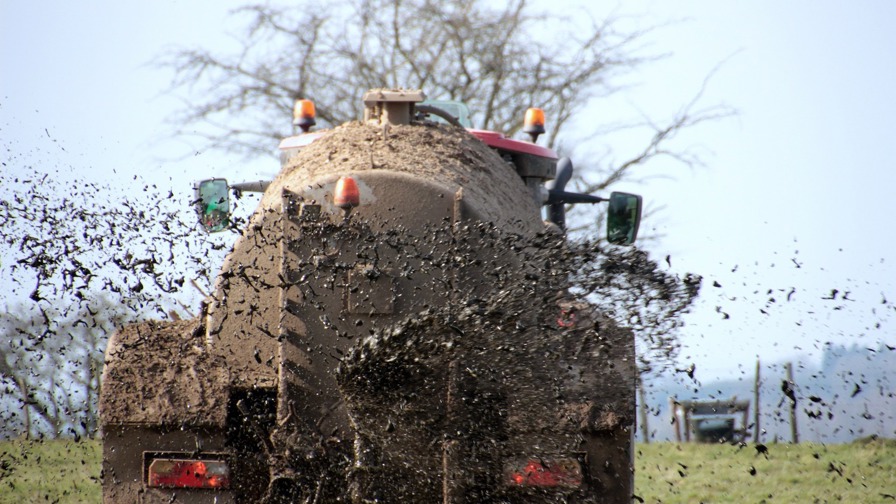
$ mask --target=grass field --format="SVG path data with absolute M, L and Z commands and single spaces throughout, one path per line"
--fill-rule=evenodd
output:
M 879 503 L 896 504 L 896 440 L 870 440 L 850 444 L 824 445 L 806 443 L 798 445 L 772 444 L 767 446 L 767 453 L 759 453 L 754 446 L 707 445 L 664 443 L 638 444 L 636 455 L 636 494 L 647 503 Z M 0 504 L 67 503 L 100 503 L 100 443 L 95 441 L 58 441 L 36 442 L 0 442 Z
M 808 443 L 796 445 L 786 444 L 769 444 L 766 454 L 759 453 L 753 444 L 742 448 L 728 445 L 710 445 L 659 443 L 636 446 L 636 494 L 647 503 L 856 503 L 896 503 L 896 440 L 868 440 L 847 444 L 825 445 Z
M 0 442 L 0 503 L 7 504 L 57 503 L 61 504 L 94 503 L 101 502 L 100 481 L 101 442 L 97 441 L 60 441 L 27 442 L 21 441 Z

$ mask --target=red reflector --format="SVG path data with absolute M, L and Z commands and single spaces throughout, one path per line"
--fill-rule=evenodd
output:
M 342 209 L 346 209 L 358 206 L 360 202 L 359 190 L 356 181 L 351 177 L 341 177 L 337 182 L 334 189 L 334 205 Z
M 511 485 L 520 486 L 561 487 L 568 487 L 572 488 L 582 486 L 582 470 L 578 460 L 570 459 L 539 460 L 531 459 L 523 463 L 511 465 L 506 471 L 506 482 Z
M 230 483 L 230 473 L 228 465 L 224 462 L 219 460 L 192 460 L 170 459 L 155 459 L 150 464 L 148 474 L 148 486 L 153 487 L 180 488 L 204 488 L 221 489 L 228 488 Z
M 559 317 L 557 321 L 559 327 L 566 328 L 574 327 L 576 323 L 576 314 L 574 310 L 568 309 L 562 309 Z

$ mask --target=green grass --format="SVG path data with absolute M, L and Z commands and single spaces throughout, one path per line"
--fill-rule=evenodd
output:
M 85 441 L 77 442 L 69 441 L 48 441 L 36 442 L 16 441 L 0 442 L 0 504 L 58 503 L 63 504 L 98 503 L 101 501 L 100 481 L 101 442 L 95 441 Z
M 728 445 L 705 445 L 665 443 L 638 444 L 636 454 L 636 493 L 647 503 L 796 503 L 896 503 L 896 440 L 866 440 L 848 444 L 825 445 L 810 443 L 798 444 L 769 444 L 767 455 L 758 453 L 753 445 L 740 448 Z
M 798 445 L 769 444 L 767 456 L 760 453 L 751 445 L 743 448 L 727 445 L 705 445 L 665 443 L 638 444 L 636 454 L 636 494 L 650 504 L 689 503 L 875 503 L 896 504 L 896 440 L 867 440 L 850 444 L 824 445 L 807 443 Z M 55 441 L 35 442 L 12 441 L 0 443 L 0 504 L 59 503 L 100 503 L 99 481 L 101 448 L 99 441 Z

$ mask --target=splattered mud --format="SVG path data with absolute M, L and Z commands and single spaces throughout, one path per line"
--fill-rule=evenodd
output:
M 287 166 L 275 182 L 290 179 L 294 187 L 301 187 L 334 173 L 363 172 L 371 170 L 388 170 L 426 179 L 443 181 L 454 187 L 462 187 L 466 197 L 474 199 L 484 206 L 483 215 L 488 222 L 510 222 L 524 220 L 533 223 L 531 217 L 538 214 L 538 209 L 530 198 L 519 191 L 523 183 L 516 171 L 493 150 L 464 130 L 435 124 L 391 126 L 387 129 L 356 123 L 347 123 L 329 132 L 321 139 L 304 148 L 293 158 L 287 161 Z M 276 191 L 268 191 L 268 197 L 277 197 Z M 401 202 L 393 202 L 397 207 Z
M 531 197 L 512 167 L 477 140 L 463 132 L 438 126 L 377 128 L 346 125 L 291 157 L 226 261 L 205 319 L 170 323 L 150 322 L 123 328 L 109 345 L 101 404 L 103 425 L 228 428 L 219 450 L 240 446 L 261 460 L 254 476 L 266 490 L 236 490 L 272 502 L 449 500 L 453 502 L 595 502 L 598 494 L 630 496 L 631 430 L 634 420 L 635 334 L 647 343 L 644 360 L 671 363 L 677 349 L 673 332 L 699 289 L 699 277 L 680 279 L 661 271 L 644 253 L 587 242 L 569 243 L 543 224 Z M 159 308 L 158 292 L 175 292 L 186 283 L 174 254 L 185 252 L 177 238 L 189 235 L 176 217 L 153 229 L 160 236 L 137 243 L 116 237 L 140 233 L 154 217 L 132 206 L 113 206 L 112 222 L 104 223 L 102 210 L 84 212 L 90 225 L 107 233 L 82 232 L 101 246 L 85 256 L 51 241 L 22 241 L 20 267 L 38 274 L 38 293 L 100 283 Z M 372 181 L 365 204 L 346 218 L 299 219 L 301 207 L 327 201 L 336 176 L 356 172 L 360 182 Z M 585 471 L 566 475 L 579 483 L 550 489 L 512 485 L 522 469 L 513 464 L 552 464 L 554 459 L 575 460 Z M 81 228 L 46 212 L 40 217 L 75 242 Z M 34 212 L 20 198 L 5 211 Z
M 106 424 L 166 425 L 170 426 L 191 425 L 204 427 L 225 425 L 230 377 L 224 362 L 208 354 L 202 345 L 204 329 L 194 320 L 167 323 L 149 322 L 127 326 L 120 331 L 114 345 L 107 349 L 106 362 L 116 362 L 116 366 L 106 369 L 103 379 L 105 386 L 100 399 L 100 414 Z
M 354 124 L 341 126 L 289 158 L 285 169 L 272 184 L 227 263 L 211 312 L 209 332 L 213 347 L 247 383 L 278 383 L 277 426 L 271 433 L 269 501 L 310 499 L 397 502 L 439 500 L 450 494 L 456 502 L 536 501 L 576 500 L 590 503 L 594 491 L 630 495 L 630 444 L 636 374 L 633 334 L 599 313 L 605 311 L 635 321 L 667 360 L 675 355 L 671 338 L 662 339 L 697 293 L 700 279 L 681 280 L 661 272 L 644 254 L 586 243 L 571 244 L 543 225 L 530 195 L 513 168 L 480 142 L 464 132 L 432 125 L 382 128 Z M 507 489 L 507 461 L 560 456 L 590 458 L 586 466 L 608 470 L 588 472 L 591 491 Z M 302 205 L 328 201 L 335 177 L 349 173 L 373 186 L 364 204 L 347 218 L 301 219 Z M 258 339 L 261 326 L 280 328 L 279 336 L 269 329 L 268 348 Z M 482 220 L 458 221 L 458 214 L 477 214 Z M 279 359 L 280 369 L 265 364 Z
M 630 432 L 634 418 L 635 359 L 633 334 L 598 313 L 600 300 L 612 298 L 615 310 L 626 305 L 633 312 L 662 298 L 669 310 L 649 315 L 674 319 L 696 293 L 697 281 L 681 282 L 657 273 L 643 255 L 604 250 L 595 243 L 568 244 L 550 231 L 527 237 L 504 232 L 487 223 L 426 228 L 424 232 L 374 233 L 363 224 L 348 221 L 305 230 L 297 263 L 303 305 L 310 307 L 301 327 L 308 333 L 306 361 L 315 363 L 301 374 L 318 372 L 327 375 L 315 382 L 304 379 L 320 396 L 330 394 L 333 405 L 317 422 L 296 422 L 291 409 L 272 435 L 276 454 L 270 464 L 282 478 L 278 479 L 281 499 L 302 501 L 318 494 L 333 500 L 397 502 L 439 500 L 448 493 L 458 502 L 593 502 L 595 488 L 607 496 L 622 481 L 630 481 Z M 399 265 L 404 268 L 393 277 L 391 295 L 412 291 L 415 299 L 435 300 L 401 316 L 380 318 L 327 310 L 329 293 L 358 261 L 366 262 L 378 258 L 365 273 L 372 282 L 385 277 Z M 588 474 L 591 491 L 507 488 L 506 461 L 562 456 L 582 457 L 588 467 L 603 468 Z M 628 298 L 615 295 L 621 279 L 636 273 L 642 278 L 625 280 Z M 599 267 L 596 258 L 605 254 L 616 258 L 609 268 Z M 347 416 L 350 429 L 339 429 L 341 415 Z M 351 294 L 354 284 L 349 279 L 343 286 Z

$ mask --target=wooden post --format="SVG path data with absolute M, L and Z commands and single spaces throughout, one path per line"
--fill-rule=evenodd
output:
M 790 420 L 791 426 L 791 440 L 793 444 L 799 443 L 799 439 L 796 415 L 797 404 L 795 398 L 791 400 Z M 793 377 L 792 363 L 788 362 L 785 366 L 786 374 L 786 378 L 795 395 L 796 386 Z
M 643 385 L 643 381 L 639 379 L 638 391 L 640 406 L 641 427 L 643 435 L 643 440 L 645 444 L 649 444 L 650 440 L 648 422 L 648 412 L 645 394 Z
M 760 385 L 761 381 L 760 370 L 760 360 L 757 359 L 755 372 L 754 391 L 754 430 L 753 441 L 757 444 L 761 442 L 760 435 L 761 431 L 760 422 Z
M 676 405 L 676 401 L 674 397 L 669 397 L 669 403 L 670 411 L 672 415 L 672 422 L 675 427 L 675 432 L 676 440 L 679 444 L 682 441 L 681 436 L 680 420 L 678 416 L 678 406 Z

